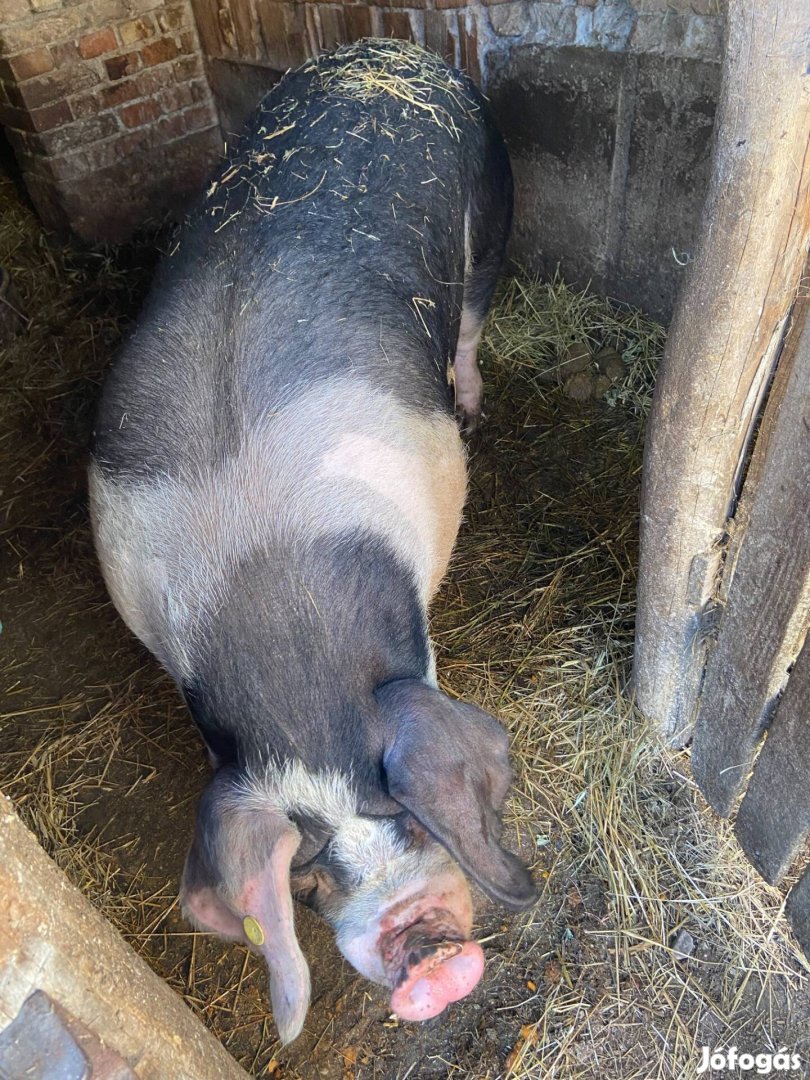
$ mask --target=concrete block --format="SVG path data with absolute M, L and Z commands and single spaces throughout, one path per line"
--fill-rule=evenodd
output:
M 516 185 L 516 204 L 511 251 L 512 259 L 540 273 L 552 274 L 558 262 L 569 280 L 593 283 L 598 290 L 606 285 L 604 273 L 611 195 L 611 185 L 621 85 L 626 58 L 623 54 L 576 47 L 555 48 L 542 45 L 517 45 L 506 63 L 491 75 L 488 92 L 511 153 Z
M 612 291 L 618 298 L 638 304 L 654 314 L 666 316 L 670 315 L 687 264 L 694 250 L 709 173 L 714 117 L 721 71 L 718 64 L 650 55 L 638 58 L 633 116 L 628 141 L 622 229 L 609 273 Z

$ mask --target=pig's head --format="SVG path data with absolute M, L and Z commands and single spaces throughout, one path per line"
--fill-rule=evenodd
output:
M 292 894 L 311 905 L 334 927 L 340 952 L 366 977 L 391 989 L 391 1009 L 404 1019 L 428 1019 L 471 991 L 483 974 L 484 960 L 480 946 L 470 939 L 473 906 L 462 868 L 497 902 L 515 910 L 530 906 L 536 895 L 530 876 L 518 859 L 500 845 L 499 811 L 511 780 L 505 732 L 494 718 L 474 706 L 454 701 L 426 683 L 406 678 L 378 688 L 368 761 L 357 762 L 357 774 L 378 776 L 377 790 L 361 790 L 349 775 L 305 768 L 300 762 L 273 763 L 260 770 L 220 769 L 200 802 L 196 837 L 187 861 L 182 891 L 184 908 L 191 920 L 230 939 L 248 940 L 261 951 L 268 964 L 274 1017 L 282 1039 L 288 1043 L 300 1033 L 309 1003 L 309 972 L 294 931 Z

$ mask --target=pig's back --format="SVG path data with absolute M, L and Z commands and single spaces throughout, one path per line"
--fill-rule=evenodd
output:
M 348 47 L 288 75 L 262 102 L 161 269 L 146 311 L 106 385 L 96 433 L 96 460 L 120 473 L 148 475 L 214 463 L 240 445 L 246 431 L 319 381 L 347 375 L 384 390 L 415 408 L 449 411 L 453 404 L 447 378 L 461 312 L 465 257 L 465 215 L 481 193 L 484 174 L 502 150 L 480 95 L 471 82 L 425 52 L 399 42 L 370 42 Z

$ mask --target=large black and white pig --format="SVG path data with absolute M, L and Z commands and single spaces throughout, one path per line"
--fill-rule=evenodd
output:
M 310 997 L 309 972 L 294 931 L 293 894 L 311 905 L 335 928 L 339 949 L 362 974 L 392 989 L 391 1006 L 402 1019 L 427 1019 L 469 992 L 483 975 L 483 952 L 470 938 L 472 909 L 464 871 L 500 904 L 521 910 L 536 898 L 528 871 L 499 841 L 499 812 L 510 782 L 506 735 L 495 718 L 438 690 L 426 611 L 449 562 L 465 499 L 465 455 L 453 409 L 469 424 L 479 413 L 481 392 L 475 352 L 504 251 L 511 216 L 511 177 L 506 153 L 480 94 L 468 79 L 415 46 L 369 39 L 291 71 L 264 100 L 163 264 L 141 319 L 106 382 L 97 422 L 90 484 L 97 547 L 109 591 L 124 620 L 178 682 L 216 769 L 202 800 L 182 886 L 184 912 L 198 926 L 259 947 L 269 967 L 273 1014 L 283 1041 L 301 1031 Z

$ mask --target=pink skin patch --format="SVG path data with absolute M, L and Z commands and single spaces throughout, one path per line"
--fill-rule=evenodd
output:
M 391 999 L 391 1007 L 394 1013 L 402 1019 L 410 1021 L 423 1021 L 439 1015 L 447 1005 L 464 997 L 471 992 L 481 979 L 485 963 L 483 951 L 476 941 L 448 942 L 441 944 L 434 953 L 409 970 L 407 977 L 393 993 Z
M 451 1003 L 465 997 L 480 981 L 484 968 L 484 953 L 477 943 L 467 939 L 471 931 L 472 905 L 467 883 L 459 871 L 452 869 L 421 882 L 413 882 L 390 897 L 380 913 L 363 932 L 338 941 L 340 949 L 359 971 L 374 981 L 392 988 L 391 1008 L 403 1020 L 423 1021 L 438 1015 Z

